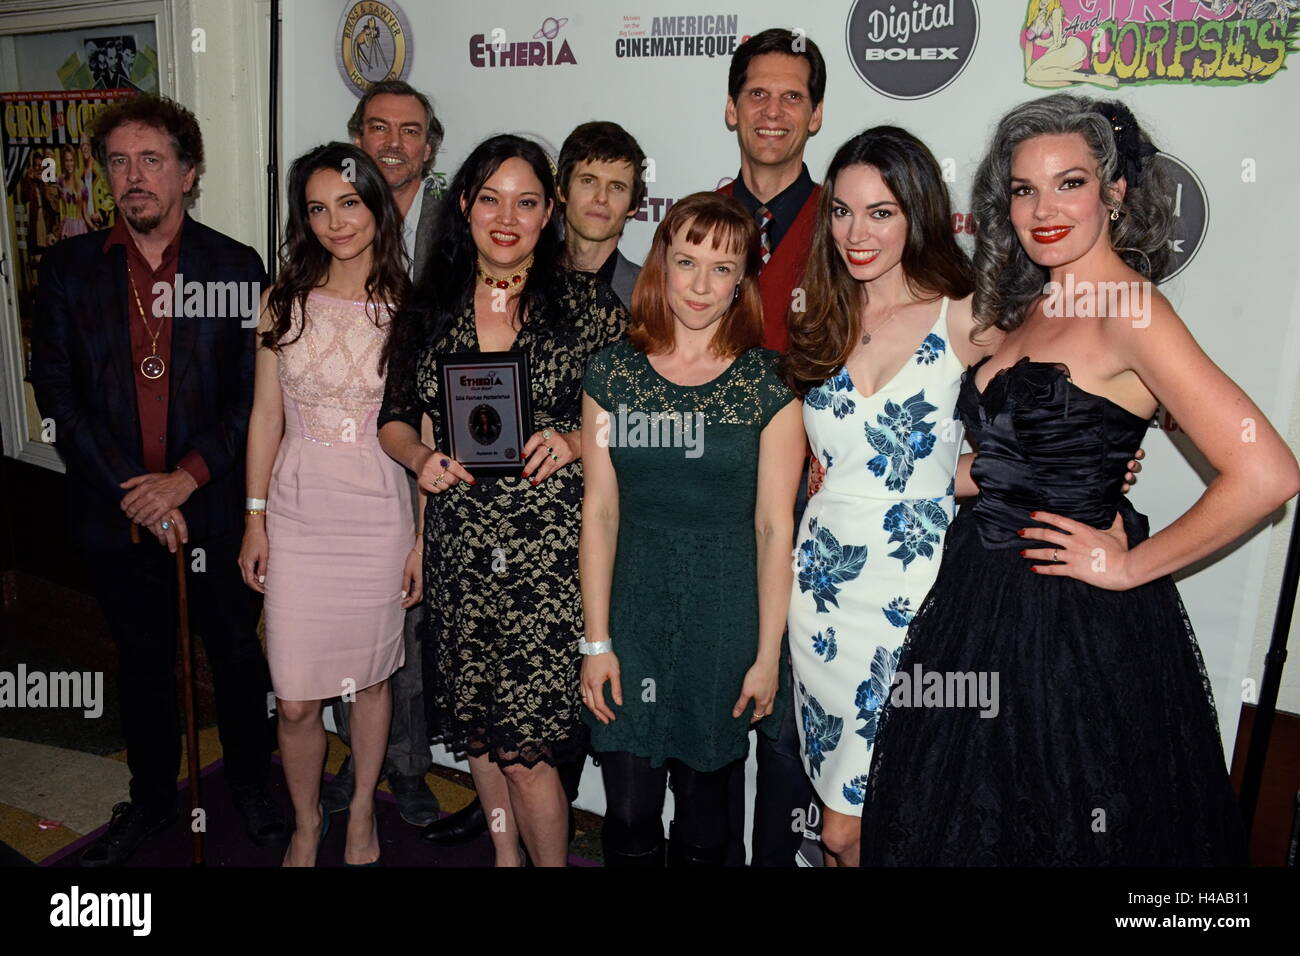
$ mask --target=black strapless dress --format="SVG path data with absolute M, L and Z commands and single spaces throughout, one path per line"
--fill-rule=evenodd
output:
M 1037 526 L 1027 513 L 1044 509 L 1103 529 L 1121 513 L 1131 548 L 1149 536 L 1148 522 L 1120 492 L 1126 463 L 1141 444 L 1148 422 L 1072 383 L 1064 366 L 1023 360 L 994 377 L 981 397 L 973 382 L 977 364 L 964 376 L 957 404 L 962 419 L 979 451 L 971 471 L 981 494 L 962 508 L 949 529 L 936 582 L 912 621 L 897 667 L 900 682 L 880 720 L 863 813 L 861 865 L 1141 866 L 1246 864 L 1244 832 L 1225 766 L 1211 688 L 1190 622 L 1171 577 L 1125 591 L 1105 591 L 1072 578 L 1035 575 L 1020 549 L 1051 546 L 1018 537 L 1016 529 Z M 947 706 L 925 706 L 924 686 L 935 690 L 935 672 L 943 676 L 946 694 L 929 698 Z M 980 675 L 995 707 L 972 700 Z

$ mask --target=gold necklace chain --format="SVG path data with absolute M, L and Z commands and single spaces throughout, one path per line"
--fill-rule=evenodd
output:
M 888 317 L 871 330 L 863 332 L 861 339 L 862 344 L 865 345 L 871 343 L 872 335 L 878 331 L 895 318 L 897 312 L 900 307 L 896 305 L 890 312 Z
M 142 375 L 148 379 L 155 380 L 161 377 L 166 371 L 166 364 L 157 351 L 157 341 L 166 320 L 165 316 L 161 318 L 157 333 L 153 330 L 147 320 L 130 265 L 128 260 L 128 282 L 131 288 L 142 322 L 151 338 L 150 350 L 151 354 L 142 359 L 139 367 Z

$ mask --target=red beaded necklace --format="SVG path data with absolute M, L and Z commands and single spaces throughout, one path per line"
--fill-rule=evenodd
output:
M 518 287 L 524 282 L 528 275 L 533 261 L 532 255 L 530 255 L 520 270 L 507 277 L 501 277 L 493 276 L 484 269 L 481 260 L 477 263 L 477 272 L 479 277 L 485 285 L 494 288 L 506 290 Z

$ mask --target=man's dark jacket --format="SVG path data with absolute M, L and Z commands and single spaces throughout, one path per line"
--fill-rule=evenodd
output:
M 141 318 L 127 312 L 126 249 L 119 244 L 104 252 L 107 229 L 61 241 L 45 253 L 40 269 L 37 306 L 33 323 L 31 380 L 42 417 L 53 419 L 55 443 L 67 467 L 68 514 L 73 540 L 84 550 L 125 546 L 129 541 L 129 521 L 120 507 L 123 480 L 145 473 L 129 324 Z M 191 450 L 202 456 L 211 477 L 181 508 L 192 542 L 242 529 L 246 441 L 253 396 L 257 299 L 254 295 L 251 317 L 219 314 L 238 311 L 214 303 L 216 314 L 173 316 L 171 355 L 167 359 L 170 398 L 167 422 L 166 462 L 169 471 Z M 178 273 L 185 283 L 249 283 L 264 288 L 266 276 L 257 251 L 187 217 L 182 229 Z

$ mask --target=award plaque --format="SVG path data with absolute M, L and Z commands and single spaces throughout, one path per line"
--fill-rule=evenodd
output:
M 437 357 L 442 417 L 441 447 L 477 478 L 520 474 L 524 465 L 523 446 L 533 432 L 530 379 L 526 353 L 519 351 L 503 352 L 464 352 Z

